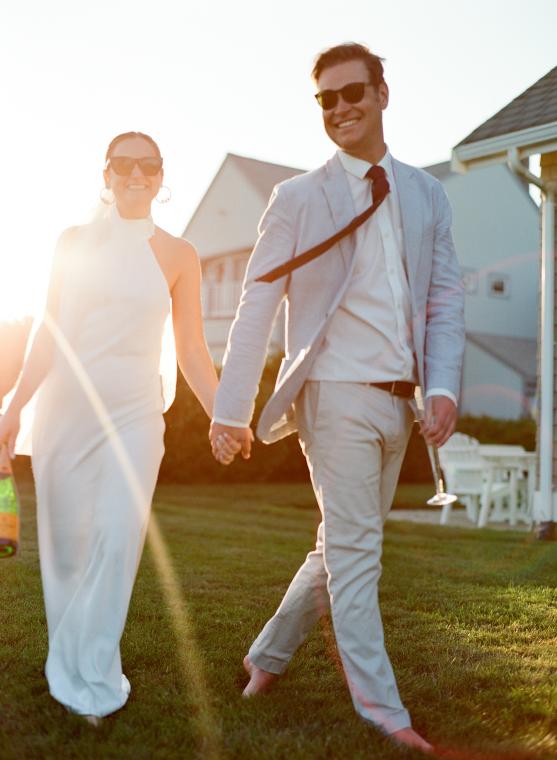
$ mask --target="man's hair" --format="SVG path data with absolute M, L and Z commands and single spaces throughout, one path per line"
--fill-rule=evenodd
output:
M 324 69 L 343 63 L 355 60 L 362 60 L 365 64 L 370 76 L 370 83 L 376 88 L 384 81 L 382 60 L 384 60 L 370 51 L 367 47 L 361 44 L 353 42 L 348 42 L 328 48 L 318 54 L 315 59 L 312 74 L 312 78 L 317 81 Z

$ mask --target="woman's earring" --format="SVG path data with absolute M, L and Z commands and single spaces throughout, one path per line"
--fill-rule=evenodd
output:
M 172 195 L 170 190 L 167 186 L 163 185 L 160 189 L 155 199 L 158 203 L 162 204 L 166 203 L 171 200 Z
M 100 193 L 100 199 L 103 204 L 107 205 L 112 205 L 115 201 L 114 193 L 110 188 L 104 187 Z

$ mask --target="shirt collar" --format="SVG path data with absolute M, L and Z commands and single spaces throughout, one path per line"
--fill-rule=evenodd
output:
M 366 174 L 373 164 L 369 162 L 351 155 L 339 149 L 337 152 L 339 158 L 345 170 L 350 174 L 360 179 L 364 179 Z M 388 176 L 392 176 L 392 158 L 388 146 L 385 154 L 377 165 L 385 169 Z

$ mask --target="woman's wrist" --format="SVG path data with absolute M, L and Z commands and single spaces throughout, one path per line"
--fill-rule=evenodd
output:
M 20 415 L 25 404 L 20 401 L 17 397 L 17 392 L 10 402 L 6 410 L 6 414 L 11 413 L 9 414 Z

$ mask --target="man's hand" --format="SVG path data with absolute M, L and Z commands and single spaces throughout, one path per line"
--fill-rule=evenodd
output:
M 427 443 L 440 447 L 445 443 L 455 430 L 458 415 L 457 408 L 451 399 L 445 396 L 433 396 L 425 400 L 425 417 L 424 421 L 420 423 L 422 433 Z
M 209 437 L 211 442 L 212 452 L 216 460 L 225 465 L 232 463 L 236 455 L 240 452 L 244 459 L 249 459 L 251 454 L 251 445 L 254 439 L 253 433 L 249 427 L 242 428 L 224 425 L 213 421 L 210 426 Z

